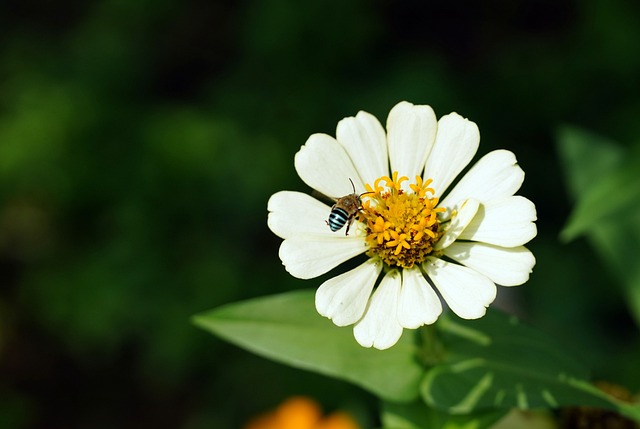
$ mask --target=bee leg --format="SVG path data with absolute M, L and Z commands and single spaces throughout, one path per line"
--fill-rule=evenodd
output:
M 354 221 L 356 216 L 356 214 L 355 214 L 349 218 L 346 229 L 345 236 L 348 236 L 348 232 L 351 225 Z M 362 210 L 362 207 L 358 207 L 358 211 Z
M 350 217 L 347 223 L 346 229 L 345 236 L 348 236 L 349 229 L 354 220 L 354 217 Z

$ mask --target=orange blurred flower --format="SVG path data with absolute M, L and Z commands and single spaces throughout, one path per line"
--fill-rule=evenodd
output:
M 356 422 L 346 413 L 338 412 L 333 413 L 323 418 L 321 407 L 314 401 L 305 397 L 292 397 L 284 402 L 277 408 L 273 411 L 255 418 L 250 421 L 243 429 L 360 429 Z

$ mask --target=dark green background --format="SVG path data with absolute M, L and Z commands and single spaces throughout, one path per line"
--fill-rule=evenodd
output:
M 314 131 L 334 134 L 337 121 L 365 109 L 384 122 L 391 107 L 400 100 L 432 105 L 439 117 L 454 110 L 479 124 L 482 140 L 479 155 L 499 147 L 513 150 L 527 175 L 521 194 L 537 203 L 539 236 L 529 245 L 539 261 L 528 285 L 498 292 L 503 305 L 541 329 L 552 333 L 594 370 L 594 378 L 620 382 L 636 392 L 640 387 L 638 336 L 615 279 L 584 238 L 565 245 L 557 237 L 572 208 L 555 142 L 557 127 L 566 123 L 586 128 L 630 146 L 638 143 L 640 128 L 640 3 L 622 0 L 556 1 L 436 2 L 375 0 L 302 2 L 290 0 L 236 1 L 8 1 L 0 2 L 0 428 L 239 428 L 250 417 L 296 393 L 316 396 L 328 410 L 342 407 L 355 413 L 363 425 L 375 425 L 376 400 L 355 387 L 262 360 L 210 336 L 189 324 L 190 315 L 230 302 L 294 289 L 318 287 L 321 280 L 301 281 L 288 276 L 276 255 L 280 240 L 266 228 L 266 201 L 272 193 L 282 189 L 308 190 L 294 172 L 293 155 Z

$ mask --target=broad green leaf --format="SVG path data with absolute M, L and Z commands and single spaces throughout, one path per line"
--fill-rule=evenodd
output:
M 601 177 L 608 174 L 624 160 L 625 153 L 624 148 L 617 143 L 576 127 L 565 126 L 559 129 L 557 136 L 558 148 L 565 171 L 566 179 L 570 192 L 575 200 L 584 192 L 588 191 Z
M 558 424 L 557 417 L 554 416 L 553 413 L 547 410 L 525 410 L 511 409 L 501 420 L 491 427 L 491 429 L 558 429 Z
M 633 216 L 629 215 L 610 222 L 604 222 L 586 235 L 596 251 L 623 286 L 623 292 L 625 296 L 625 300 L 636 323 L 640 328 L 640 265 L 638 257 L 640 253 L 640 210 L 636 210 Z
M 565 167 L 569 188 L 577 202 L 576 208 L 562 234 L 566 240 L 584 232 L 596 250 L 624 286 L 626 300 L 637 323 L 640 327 L 640 265 L 637 260 L 640 253 L 640 173 L 640 156 L 637 151 L 629 155 L 621 146 L 603 138 L 572 128 L 565 128 L 559 135 L 559 149 Z
M 383 405 L 381 420 L 383 424 L 384 429 L 422 429 L 426 428 L 433 429 L 483 429 L 491 427 L 505 415 L 507 411 L 503 409 L 495 410 L 482 411 L 464 415 L 452 415 L 443 411 L 428 406 L 422 402 L 408 403 L 403 404 L 386 402 Z
M 397 344 L 385 351 L 363 348 L 354 340 L 351 328 L 339 328 L 316 312 L 314 304 L 314 291 L 296 291 L 288 293 L 236 303 L 194 316 L 193 323 L 228 341 L 257 354 L 289 365 L 350 381 L 385 399 L 395 401 L 410 401 L 418 397 L 418 386 L 424 371 L 415 358 L 417 351 L 411 335 L 405 334 Z
M 640 408 L 625 404 L 599 390 L 586 381 L 587 377 L 585 370 L 570 357 L 562 352 L 562 347 L 540 332 L 522 324 L 517 318 L 495 311 L 490 311 L 481 319 L 470 321 L 458 319 L 446 314 L 438 321 L 437 328 L 441 332 L 443 345 L 449 353 L 444 363 L 437 365 L 427 372 L 420 387 L 423 399 L 430 405 L 454 414 L 494 408 L 518 408 L 522 409 L 551 408 L 573 405 L 581 405 L 612 409 L 640 421 Z
M 573 128 L 564 128 L 559 135 L 559 148 L 567 170 L 569 183 L 576 198 L 576 205 L 562 233 L 564 239 L 569 240 L 598 227 L 604 221 L 611 221 L 613 217 L 627 216 L 630 212 L 637 213 L 640 209 L 640 177 L 638 173 L 640 166 L 640 157 L 635 154 L 625 156 L 622 148 L 609 141 Z

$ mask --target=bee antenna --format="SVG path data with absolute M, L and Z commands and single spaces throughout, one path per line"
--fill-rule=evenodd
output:
M 355 186 L 351 178 L 349 178 L 350 183 L 351 182 L 354 194 L 356 192 L 355 190 Z

